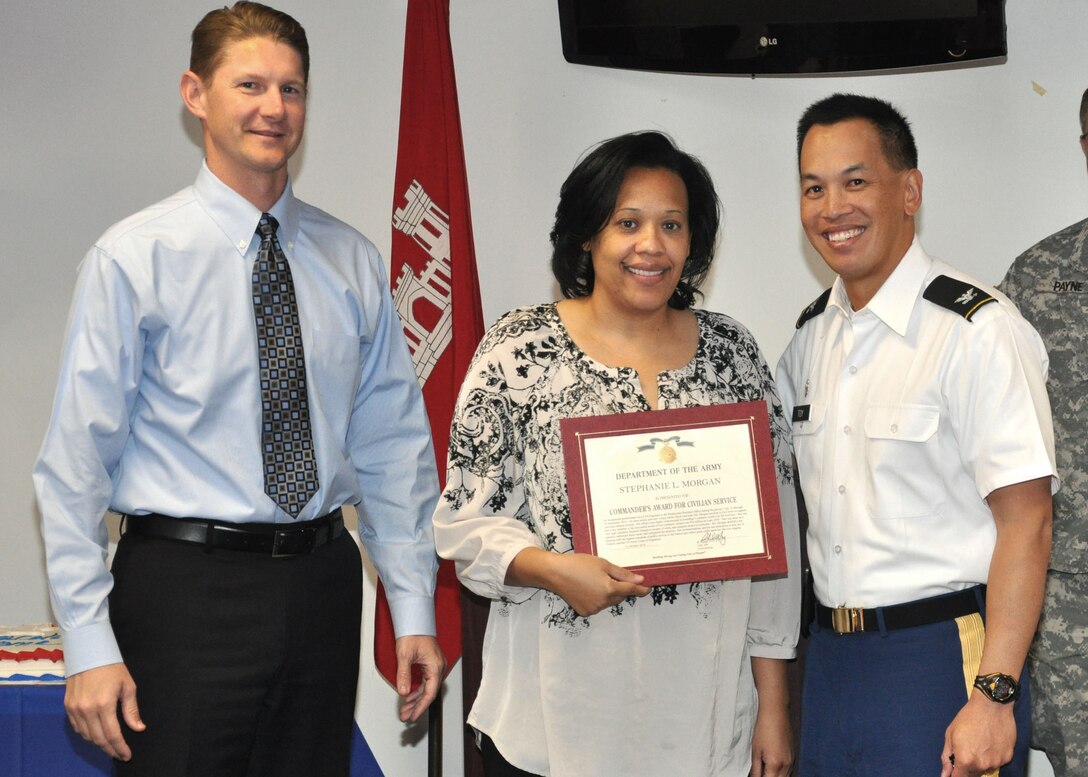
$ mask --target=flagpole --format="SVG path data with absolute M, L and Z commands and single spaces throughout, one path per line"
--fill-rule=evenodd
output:
M 428 777 L 442 777 L 442 699 L 445 691 L 441 686 L 439 692 L 428 710 Z

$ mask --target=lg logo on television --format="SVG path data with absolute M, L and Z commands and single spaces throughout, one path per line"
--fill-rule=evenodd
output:
M 766 48 L 772 46 L 777 46 L 778 42 L 776 37 L 761 36 L 759 40 L 759 44 L 761 48 Z

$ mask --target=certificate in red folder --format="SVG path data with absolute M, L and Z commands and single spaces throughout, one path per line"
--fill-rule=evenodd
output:
M 778 574 L 787 571 L 773 450 L 766 404 L 760 401 L 560 420 L 575 550 L 596 555 L 644 575 L 648 586 Z

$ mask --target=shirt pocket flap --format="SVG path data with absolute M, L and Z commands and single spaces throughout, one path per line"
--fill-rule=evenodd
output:
M 871 439 L 901 440 L 911 442 L 923 442 L 931 438 L 938 430 L 940 415 L 938 407 L 925 405 L 871 406 L 866 413 L 864 425 L 866 436 Z

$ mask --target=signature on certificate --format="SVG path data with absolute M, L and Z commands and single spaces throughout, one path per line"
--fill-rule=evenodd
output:
M 727 539 L 726 532 L 722 530 L 710 530 L 703 533 L 696 544 L 700 548 L 704 548 L 714 544 L 723 545 L 727 545 Z

